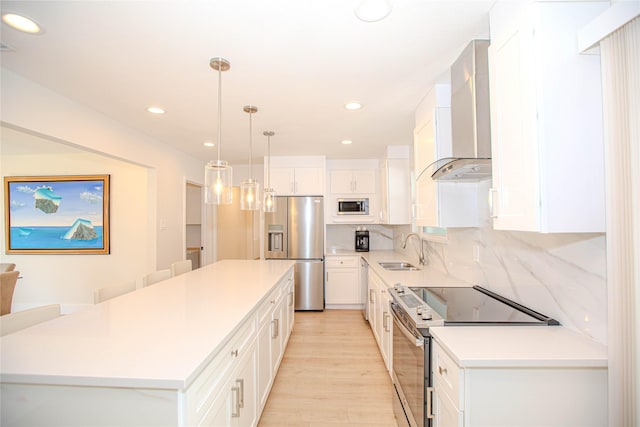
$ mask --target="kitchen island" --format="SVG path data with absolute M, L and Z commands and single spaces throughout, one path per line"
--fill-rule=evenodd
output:
M 1 341 L 2 425 L 62 425 L 69 426 L 122 425 L 176 426 L 201 424 L 228 425 L 233 417 L 240 425 L 256 425 L 261 409 L 261 397 L 268 394 L 293 324 L 293 261 L 224 260 L 85 309 L 3 337 Z

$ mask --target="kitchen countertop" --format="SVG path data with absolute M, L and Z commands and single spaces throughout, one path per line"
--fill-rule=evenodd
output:
M 293 261 L 262 261 L 224 260 L 87 308 L 0 338 L 1 352 L 0 380 L 5 383 L 46 384 L 179 389 L 186 388 L 246 319 L 250 317 L 267 294 L 286 274 L 293 265 Z
M 447 351 L 458 365 L 465 368 L 607 368 L 607 347 L 579 334 L 561 326 L 469 326 L 465 327 L 451 326 L 449 327 L 435 327 L 428 329 L 437 343 Z
M 557 326 L 451 326 L 429 328 L 436 340 L 454 359 L 462 368 L 497 368 L 572 367 L 607 368 L 607 347 L 565 327 Z M 432 286 L 471 286 L 475 284 L 460 280 L 429 266 L 419 266 L 419 271 L 392 271 L 383 269 L 377 262 L 384 261 L 408 261 L 407 257 L 395 251 L 374 251 L 366 252 L 344 251 L 335 251 L 335 255 L 359 255 L 366 259 L 370 267 L 390 287 L 397 283 L 409 286 L 427 287 Z
M 387 285 L 391 287 L 398 283 L 408 286 L 420 286 L 424 287 L 433 286 L 459 286 L 463 287 L 475 285 L 471 283 L 453 277 L 439 270 L 429 266 L 421 266 L 414 263 L 421 270 L 409 271 L 397 271 L 387 270 L 381 267 L 378 263 L 382 261 L 408 261 L 408 257 L 400 253 L 393 251 L 378 251 L 360 252 L 345 250 L 334 250 L 327 253 L 327 256 L 335 255 L 352 256 L 360 256 L 366 259 L 373 271 L 380 276 Z

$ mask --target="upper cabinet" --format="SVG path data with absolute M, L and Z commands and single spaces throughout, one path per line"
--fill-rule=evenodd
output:
M 415 113 L 414 144 L 415 203 L 414 218 L 416 225 L 432 227 L 478 227 L 482 217 L 481 213 L 487 193 L 478 190 L 484 185 L 473 182 L 449 182 L 435 181 L 430 177 L 433 171 L 432 164 L 437 160 L 452 156 L 451 101 L 451 86 L 447 84 L 436 84 L 428 92 L 419 105 Z
M 325 185 L 325 158 L 321 156 L 275 156 L 271 158 L 271 164 L 270 183 L 277 196 L 296 195 L 324 195 Z M 265 161 L 265 182 L 268 173 Z
M 375 193 L 375 170 L 371 169 L 365 170 L 332 170 L 329 172 L 330 176 L 330 192 L 334 194 L 366 194 Z
M 410 146 L 405 145 L 387 146 L 387 158 L 381 160 L 380 165 L 380 212 L 379 216 L 381 224 L 411 224 L 411 198 L 410 165 L 409 159 L 410 151 Z
M 609 2 L 526 2 L 498 1 L 490 11 L 491 45 L 489 49 L 493 184 L 491 195 L 493 224 L 495 229 L 546 232 L 605 232 L 603 139 L 600 65 L 598 56 L 578 53 L 577 32 L 609 6 Z

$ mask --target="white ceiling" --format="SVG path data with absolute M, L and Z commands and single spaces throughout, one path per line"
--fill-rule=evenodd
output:
M 222 159 L 235 163 L 248 163 L 249 119 L 242 106 L 253 103 L 260 109 L 253 117 L 254 162 L 260 162 L 267 148 L 263 130 L 273 130 L 272 155 L 326 155 L 329 159 L 378 158 L 386 145 L 412 144 L 413 111 L 432 83 L 447 78 L 448 67 L 472 38 L 488 38 L 488 11 L 493 1 L 468 1 L 394 0 L 393 12 L 382 22 L 366 23 L 355 18 L 354 9 L 363 0 L 212 0 L 200 1 L 1 1 L 2 12 L 11 11 L 28 15 L 45 29 L 42 35 L 27 35 L 2 25 L 1 42 L 13 50 L 1 52 L 2 66 L 202 160 L 216 158 L 216 150 L 203 147 L 204 140 L 217 141 L 217 72 L 208 67 L 210 58 L 220 56 L 230 60 L 231 69 L 222 74 Z M 344 109 L 343 103 L 354 99 L 364 103 L 364 109 L 353 113 Z M 146 112 L 147 105 L 162 105 L 168 112 L 160 117 Z M 342 139 L 354 140 L 351 146 L 340 145 Z

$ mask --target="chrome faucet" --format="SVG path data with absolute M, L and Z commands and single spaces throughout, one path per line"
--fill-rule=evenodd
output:
M 409 233 L 404 240 L 404 241 L 401 245 L 401 249 L 405 249 L 408 241 L 411 236 L 418 238 L 420 245 L 419 260 L 419 264 L 424 266 L 425 264 L 425 260 L 423 248 L 423 241 L 419 234 L 415 233 Z

